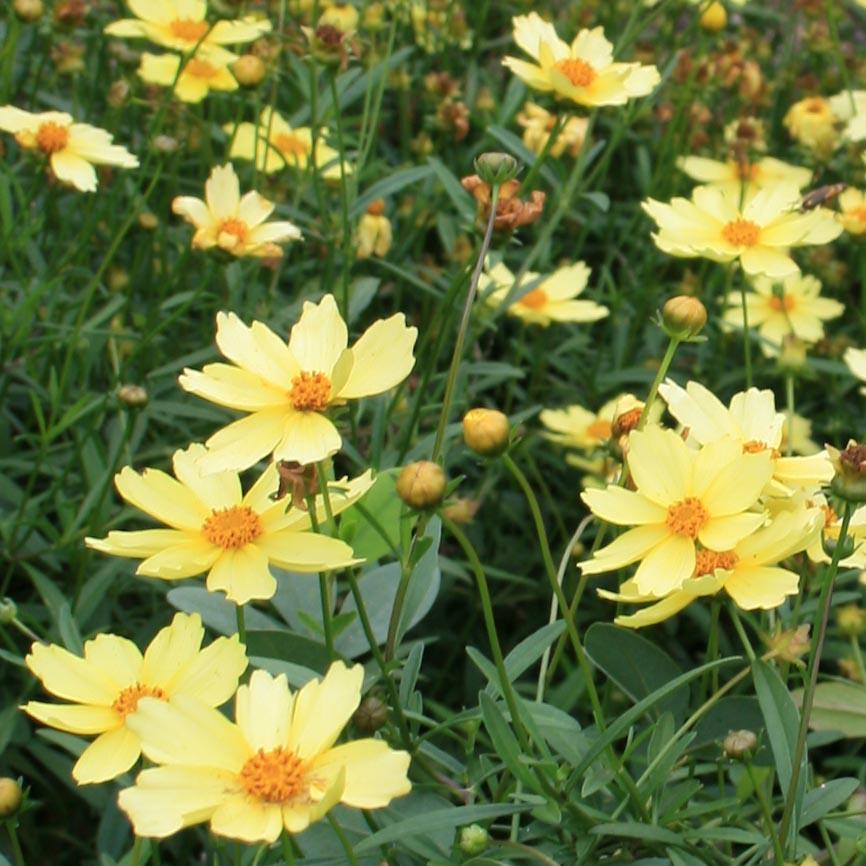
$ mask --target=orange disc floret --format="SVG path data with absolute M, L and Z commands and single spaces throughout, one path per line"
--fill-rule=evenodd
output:
M 247 506 L 233 506 L 228 508 L 214 511 L 206 520 L 202 527 L 202 533 L 211 544 L 226 550 L 232 550 L 241 548 L 253 541 L 263 534 L 264 528 L 261 519 L 257 513 Z
M 245 763 L 240 772 L 240 781 L 247 793 L 260 800 L 270 803 L 286 803 L 296 798 L 305 791 L 306 765 L 291 751 L 282 747 L 267 751 L 260 749 Z
M 670 531 L 677 535 L 694 539 L 709 519 L 709 514 L 699 499 L 694 497 L 685 497 L 687 498 L 668 506 L 665 524 Z
M 759 240 L 761 230 L 759 226 L 750 221 L 742 219 L 738 219 L 726 224 L 722 229 L 722 237 L 729 243 L 735 246 L 743 246 L 750 247 L 756 245 Z
M 566 58 L 555 63 L 555 68 L 567 77 L 574 86 L 581 87 L 587 87 L 592 84 L 596 77 L 595 71 L 591 65 L 585 61 L 577 58 Z
M 322 411 L 329 405 L 331 394 L 331 382 L 325 374 L 320 372 L 302 372 L 293 378 L 289 399 L 296 411 Z

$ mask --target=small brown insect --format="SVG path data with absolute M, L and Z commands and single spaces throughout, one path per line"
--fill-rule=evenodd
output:
M 847 184 L 843 183 L 837 183 L 819 187 L 806 193 L 803 198 L 799 209 L 804 212 L 814 209 L 834 198 L 846 189 Z

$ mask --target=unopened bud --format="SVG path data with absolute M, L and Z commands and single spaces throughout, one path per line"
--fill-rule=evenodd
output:
M 866 610 L 855 604 L 849 604 L 839 608 L 836 612 L 836 621 L 840 631 L 849 636 L 858 636 L 866 633 Z
M 443 469 L 436 463 L 424 460 L 415 462 L 405 466 L 398 477 L 396 484 L 397 493 L 406 504 L 415 509 L 425 509 L 438 505 L 444 496 L 446 481 Z
M 175 152 L 178 148 L 179 144 L 177 140 L 171 136 L 163 134 L 154 137 L 152 143 L 155 150 L 167 154 Z
M 115 108 L 119 108 L 125 104 L 130 94 L 130 84 L 124 79 L 117 79 L 109 86 L 106 98 L 109 104 Z
M 16 813 L 20 807 L 23 799 L 23 794 L 21 786 L 17 780 L 9 777 L 0 777 L 0 819 L 8 818 Z
M 155 214 L 149 211 L 140 212 L 138 219 L 139 225 L 146 230 L 154 230 L 159 225 L 159 221 Z
M 755 733 L 749 730 L 737 730 L 729 733 L 723 742 L 723 750 L 726 757 L 736 759 L 741 759 L 749 756 L 754 753 L 757 745 L 757 737 Z
M 7 625 L 13 622 L 17 616 L 17 607 L 14 601 L 11 598 L 5 597 L 0 600 L 0 625 Z
M 509 444 L 510 428 L 510 423 L 507 416 L 498 410 L 482 408 L 475 408 L 468 411 L 464 417 L 462 423 L 464 441 L 471 450 L 480 455 L 490 457 L 498 456 L 505 451 Z
M 710 31 L 720 31 L 727 25 L 727 13 L 723 4 L 719 0 L 715 0 L 704 10 L 699 19 L 700 26 L 704 29 Z
M 117 397 L 123 403 L 131 407 L 136 408 L 142 407 L 148 402 L 149 396 L 147 391 L 143 386 L 132 384 L 123 384 L 117 390 Z
M 662 312 L 662 321 L 666 332 L 671 339 L 687 340 L 698 335 L 707 322 L 707 311 L 702 302 L 693 296 L 681 295 L 669 299 L 664 305 Z
M 802 340 L 793 335 L 787 335 L 782 341 L 781 348 L 778 359 L 778 365 L 783 372 L 790 373 L 795 373 L 801 371 L 806 366 L 807 356 L 807 344 Z
M 446 506 L 443 510 L 443 515 L 456 524 L 461 525 L 468 524 L 472 522 L 480 506 L 480 501 L 467 498 L 458 498 Z
M 488 846 L 489 840 L 489 834 L 484 828 L 477 824 L 473 824 L 461 829 L 459 844 L 460 850 L 465 854 L 472 856 L 476 856 L 483 852 Z
M 510 154 L 499 152 L 484 152 L 475 159 L 474 164 L 477 173 L 484 182 L 491 186 L 499 186 L 516 177 L 520 169 L 520 163 Z
M 360 731 L 367 734 L 375 733 L 387 723 L 388 717 L 388 708 L 383 702 L 373 695 L 368 695 L 361 702 L 353 716 L 353 722 Z
M 33 23 L 41 19 L 44 13 L 44 5 L 42 0 L 14 0 L 13 7 L 16 15 L 22 20 L 29 23 Z
M 866 502 L 866 445 L 858 443 L 854 440 L 849 440 L 848 444 L 844 450 L 840 451 L 828 445 L 826 449 L 835 472 L 831 485 L 832 491 L 841 498 L 854 503 Z
M 234 76 L 241 85 L 251 87 L 260 83 L 264 78 L 268 69 L 262 59 L 253 54 L 243 54 L 231 66 L 231 70 Z

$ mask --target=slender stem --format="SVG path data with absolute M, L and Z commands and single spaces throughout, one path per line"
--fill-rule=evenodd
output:
M 14 859 L 16 866 L 25 866 L 25 862 L 22 849 L 18 837 L 16 827 L 17 819 L 12 819 L 6 820 L 6 824 Z M 132 866 L 137 866 L 137 861 L 133 861 Z M 140 841 L 136 836 L 136 843 Z M 133 852 L 136 851 L 134 846 Z
M 800 723 L 792 767 L 792 773 L 785 800 L 785 804 L 779 834 L 786 849 L 793 853 L 788 834 L 793 814 L 808 730 L 808 724 L 811 712 L 832 600 L 832 590 L 847 535 L 852 513 L 851 503 L 846 499 L 838 538 L 821 589 L 812 630 L 813 646 L 808 668 L 807 681 L 802 700 Z
M 737 632 L 740 638 L 747 656 L 750 662 L 755 661 L 756 657 L 754 650 L 749 640 L 741 621 L 735 604 L 732 602 L 729 609 L 731 614 L 732 621 Z
M 339 101 L 339 96 L 336 83 L 336 73 L 332 72 L 329 77 L 332 100 L 332 107 L 339 154 L 342 234 L 341 293 L 342 308 L 341 313 L 344 318 L 348 320 L 349 300 L 349 282 L 350 260 L 352 245 L 352 235 L 349 212 L 349 204 L 348 185 L 345 170 L 345 161 L 346 157 Z
M 792 374 L 788 373 L 785 378 L 786 401 L 787 423 L 786 452 L 786 456 L 790 457 L 793 453 L 793 431 L 795 411 L 795 397 L 794 378 Z
M 748 313 L 747 294 L 745 280 L 741 278 L 740 283 L 741 306 L 743 319 L 743 345 L 746 387 L 747 389 L 752 387 L 751 337 L 749 323 Z
M 784 852 L 772 817 L 772 813 L 764 790 L 756 776 L 749 756 L 744 756 L 745 767 L 758 801 L 767 829 L 772 841 L 777 864 L 781 866 L 785 863 Z
M 555 144 L 561 132 L 570 116 L 566 111 L 557 116 L 554 124 L 542 149 L 530 167 L 528 172 L 521 182 L 520 192 L 526 192 L 531 190 L 531 185 L 534 180 L 543 166 L 551 150 Z
M 499 185 L 493 185 L 491 192 L 490 212 L 484 236 L 471 278 L 461 319 L 446 383 L 446 387 L 431 458 L 432 462 L 437 462 L 441 455 L 458 373 L 463 353 L 464 346 L 479 281 L 486 257 L 491 243 L 499 194 Z
M 852 653 L 859 675 L 861 683 L 866 683 L 866 664 L 864 660 L 858 636 L 852 634 L 850 637 L 850 642 Z
M 408 545 L 408 549 L 401 560 L 401 572 L 389 620 L 385 651 L 385 659 L 389 660 L 393 658 L 396 648 L 398 629 L 404 603 L 412 573 L 412 561 L 414 548 L 418 538 L 423 535 L 426 528 L 426 520 L 424 514 L 417 523 L 412 541 Z
M 322 624 L 328 661 L 332 661 L 334 657 L 334 643 L 333 628 L 331 618 L 331 607 L 330 584 L 326 573 L 320 572 L 318 576 L 319 583 Z M 305 498 L 312 528 L 317 534 L 320 530 L 317 514 L 317 505 L 315 496 L 309 495 Z M 329 499 L 326 504 L 326 510 L 330 507 Z
M 704 661 L 706 663 L 713 661 L 718 657 L 719 645 L 719 621 L 720 603 L 718 599 L 714 598 L 711 605 L 711 612 L 706 654 Z M 713 672 L 709 672 L 702 677 L 700 690 L 701 700 L 706 698 L 709 685 L 709 691 L 714 692 L 718 689 L 718 669 L 714 667 Z
M 659 387 L 667 373 L 677 349 L 682 341 L 675 337 L 671 337 L 662 360 L 653 381 L 636 428 L 638 430 L 642 430 L 645 426 L 650 416 L 652 407 L 657 397 Z M 627 479 L 627 475 L 620 480 L 620 484 L 624 484 Z M 625 465 L 623 472 L 627 472 L 627 468 Z
M 282 845 L 283 859 L 286 866 L 295 866 L 296 862 L 295 854 L 292 840 L 288 833 L 284 830 L 282 834 Z
M 353 850 L 352 846 L 341 826 L 330 812 L 326 816 L 329 823 L 336 834 L 345 853 L 349 866 L 358 866 L 358 862 Z
M 241 643 L 246 644 L 245 610 L 243 605 L 236 605 L 236 615 L 238 636 Z

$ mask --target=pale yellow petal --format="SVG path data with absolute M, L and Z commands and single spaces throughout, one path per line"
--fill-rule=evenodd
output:
M 85 538 L 86 545 L 91 548 L 107 554 L 133 558 L 147 558 L 168 547 L 172 547 L 188 539 L 188 533 L 180 530 L 166 529 L 153 529 L 138 531 L 111 531 L 105 539 Z
M 173 692 L 171 686 L 178 672 L 190 663 L 199 652 L 204 636 L 204 629 L 199 613 L 187 614 L 178 612 L 174 615 L 172 622 L 157 633 L 145 651 L 143 665 L 141 669 L 141 682 L 148 685 L 160 686 L 170 697 Z
M 267 555 L 254 545 L 250 544 L 242 548 L 224 551 L 214 564 L 209 573 L 206 582 L 207 590 L 225 592 L 228 599 L 241 606 L 252 600 L 266 600 L 272 597 L 276 590 L 276 581 L 269 569 Z
M 649 605 L 630 615 L 618 615 L 614 621 L 616 625 L 629 628 L 640 628 L 661 622 L 677 614 L 694 600 L 694 596 L 686 592 L 679 591 L 672 593 L 657 603 Z
M 339 312 L 334 296 L 329 294 L 324 296 L 318 304 L 305 301 L 300 319 L 292 328 L 289 343 L 289 349 L 302 370 L 309 372 L 320 372 L 330 377 L 332 371 L 348 344 L 348 335 L 346 325 Z
M 145 469 L 141 474 L 129 467 L 125 467 L 115 477 L 115 486 L 122 497 L 130 504 L 152 517 L 174 528 L 197 531 L 208 516 L 210 512 L 188 488 L 162 471 L 154 469 Z
M 250 467 L 271 453 L 283 439 L 286 422 L 286 411 L 281 408 L 275 408 L 257 412 L 233 422 L 220 430 L 207 440 L 208 454 L 201 458 L 200 463 L 203 472 L 240 471 Z
M 224 356 L 242 368 L 254 373 L 278 388 L 287 388 L 299 370 L 298 364 L 286 343 L 262 322 L 254 321 L 251 326 L 247 326 L 233 313 L 221 313 L 217 314 L 217 327 L 216 342 Z
M 77 703 L 105 706 L 110 706 L 116 698 L 119 690 L 118 685 L 110 676 L 91 663 L 59 646 L 35 643 L 24 660 L 28 668 L 41 682 L 46 691 L 58 697 Z M 102 639 L 108 639 L 114 636 L 104 635 Z
M 288 404 L 287 388 L 280 388 L 254 373 L 242 368 L 222 363 L 207 364 L 201 371 L 186 368 L 179 378 L 179 384 L 187 391 L 219 405 L 242 411 L 252 412 L 281 407 Z
M 325 416 L 315 412 L 296 412 L 292 411 L 285 420 L 281 437 L 274 447 L 274 460 L 295 461 L 302 464 L 316 463 L 330 456 L 340 449 L 342 442 L 340 435 L 333 423 Z
M 637 492 L 610 484 L 605 490 L 589 488 L 580 497 L 596 515 L 607 522 L 619 525 L 663 524 L 666 516 L 666 509 Z
M 395 798 L 407 794 L 412 788 L 407 775 L 410 759 L 408 752 L 391 750 L 385 741 L 369 738 L 344 744 L 328 750 L 315 759 L 312 765 L 317 776 L 321 774 L 325 780 L 334 779 L 341 769 L 345 772 L 345 782 L 341 802 L 352 807 L 368 809 L 385 807 Z
M 285 675 L 273 676 L 262 670 L 255 670 L 252 675 L 248 685 L 241 686 L 237 691 L 236 702 L 236 718 L 238 727 L 253 751 L 263 750 L 267 752 L 281 747 L 285 748 L 288 743 L 293 701 Z
M 698 538 L 703 545 L 715 551 L 727 551 L 733 549 L 742 539 L 762 526 L 766 516 L 762 513 L 745 512 L 743 513 L 711 518 L 705 526 L 699 531 Z
M 113 779 L 129 770 L 139 758 L 141 753 L 139 739 L 134 733 L 122 726 L 100 735 L 85 749 L 72 769 L 72 777 L 80 784 L 91 784 L 103 782 Z
M 135 643 L 125 638 L 108 634 L 101 634 L 84 643 L 84 659 L 109 678 L 121 688 L 134 683 L 140 678 L 142 667 L 142 655 Z
M 733 575 L 725 581 L 724 588 L 738 606 L 744 610 L 761 609 L 772 609 L 782 604 L 786 597 L 797 594 L 799 585 L 799 577 L 795 572 L 777 567 L 762 567 L 754 566 L 749 568 L 736 569 Z
M 628 462 L 632 477 L 639 492 L 656 503 L 665 507 L 681 500 L 691 492 L 694 456 L 675 432 L 652 426 L 631 434 Z
M 235 693 L 239 679 L 248 665 L 245 647 L 240 641 L 238 635 L 218 638 L 200 652 L 167 683 L 166 688 L 169 694 L 182 693 L 193 697 L 210 706 L 220 706 Z
M 114 729 L 123 723 L 120 714 L 108 706 L 72 705 L 62 705 L 31 701 L 21 707 L 21 709 L 40 722 L 56 729 L 76 734 L 91 735 Z
M 241 504 L 242 492 L 239 476 L 233 472 L 203 474 L 199 465 L 200 459 L 208 453 L 206 447 L 199 443 L 194 443 L 186 449 L 176 451 L 173 456 L 174 473 L 178 480 L 194 493 L 205 507 L 212 510 L 226 509 Z
M 415 363 L 413 349 L 418 333 L 416 327 L 407 327 L 404 314 L 397 314 L 385 320 L 378 320 L 366 331 L 352 347 L 353 364 L 348 379 L 340 390 L 339 398 L 350 399 L 381 393 L 397 385 L 408 376 Z
M 277 803 L 271 803 L 253 798 L 241 793 L 226 796 L 213 812 L 210 821 L 211 830 L 215 834 L 250 843 L 264 842 L 269 843 L 276 841 L 283 829 L 282 806 Z
M 671 535 L 646 554 L 633 578 L 638 591 L 642 594 L 660 597 L 679 589 L 695 570 L 695 546 L 691 539 L 675 535 Z
M 597 551 L 591 559 L 580 563 L 579 566 L 584 574 L 592 574 L 619 569 L 640 559 L 670 535 L 665 526 L 642 526 L 625 532 L 611 543 Z
M 177 580 L 198 575 L 206 571 L 220 554 L 221 549 L 212 544 L 201 535 L 189 537 L 180 543 L 160 551 L 142 561 L 136 570 L 136 574 L 167 580 Z
M 290 530 L 283 530 L 264 536 L 255 542 L 255 546 L 265 554 L 269 561 L 278 566 L 291 571 L 312 572 L 326 571 L 351 565 L 359 562 L 350 546 L 341 540 L 312 532 L 301 532 Z

